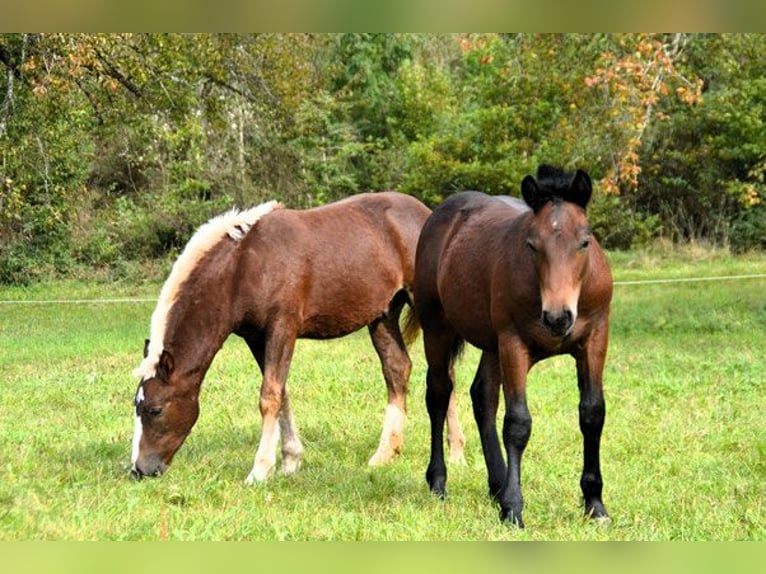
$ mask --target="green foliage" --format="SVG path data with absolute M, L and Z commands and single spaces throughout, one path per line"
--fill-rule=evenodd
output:
M 658 216 L 637 214 L 621 196 L 595 193 L 588 208 L 588 220 L 595 235 L 602 246 L 608 249 L 621 249 L 626 250 L 636 246 L 645 246 L 660 234 L 661 226 Z
M 760 204 L 741 212 L 739 216 L 733 221 L 729 237 L 730 247 L 735 253 L 744 252 L 750 250 L 766 250 L 766 205 Z
M 103 224 L 112 243 L 118 247 L 120 256 L 126 259 L 153 259 L 160 258 L 169 253 L 178 254 L 196 229 L 210 218 L 226 210 L 232 204 L 228 198 L 219 198 L 214 201 L 207 201 L 199 197 L 199 189 L 191 181 L 189 185 L 150 203 L 138 203 L 127 197 L 118 198 L 113 211 L 114 219 Z
M 637 210 L 661 216 L 664 231 L 674 239 L 702 238 L 721 243 L 741 241 L 731 237 L 734 225 L 739 225 L 741 239 L 745 228 L 754 224 L 763 216 L 746 214 L 766 199 L 764 176 L 766 161 L 766 137 L 764 107 L 766 103 L 766 65 L 762 56 L 766 53 L 766 37 L 755 35 L 704 35 L 692 37 L 687 47 L 688 54 L 685 66 L 696 71 L 705 81 L 702 102 L 692 107 L 670 107 L 664 111 L 669 117 L 669 121 L 657 124 L 643 154 L 646 159 L 641 185 L 634 198 Z M 757 242 L 746 242 L 756 246 Z
M 147 259 L 163 260 L 180 246 L 200 221 L 219 210 L 277 199 L 292 207 L 310 207 L 366 190 L 399 189 L 434 205 L 463 188 L 518 196 L 520 180 L 544 162 L 588 170 L 597 188 L 591 215 L 606 245 L 628 247 L 660 234 L 678 240 L 699 238 L 740 249 L 758 248 L 766 186 L 766 143 L 764 126 L 766 39 L 756 34 L 142 34 L 0 34 L 0 284 L 31 280 L 54 274 L 116 271 Z M 705 81 L 701 102 L 696 90 Z

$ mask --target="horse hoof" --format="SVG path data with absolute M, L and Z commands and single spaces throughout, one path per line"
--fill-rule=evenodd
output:
M 611 519 L 608 515 L 603 515 L 605 516 L 591 517 L 589 521 L 597 527 L 602 528 L 608 528 L 611 524 Z
M 500 513 L 500 521 L 503 523 L 507 523 L 511 526 L 514 526 L 522 530 L 525 528 L 523 521 L 520 514 L 515 514 L 512 510 L 508 509 L 508 510 L 501 508 Z
M 298 471 L 300 467 L 301 463 L 301 459 L 292 459 L 284 458 L 280 470 L 280 474 L 284 476 L 292 475 Z
M 399 454 L 392 449 L 386 449 L 382 451 L 380 449 L 375 452 L 368 462 L 368 466 L 381 466 L 386 464 L 393 460 Z
M 601 524 L 608 523 L 610 519 L 606 510 L 602 503 L 597 501 L 587 506 L 585 512 L 585 518 L 593 519 Z
M 433 480 L 429 479 L 428 481 L 431 492 L 439 498 L 444 500 L 446 497 L 446 479 L 442 478 L 438 478 Z
M 467 466 L 467 462 L 462 449 L 458 450 L 451 450 L 449 457 L 449 463 L 453 465 Z
M 254 484 L 265 482 L 274 472 L 274 466 L 266 467 L 255 465 L 245 480 L 245 485 L 251 486 Z

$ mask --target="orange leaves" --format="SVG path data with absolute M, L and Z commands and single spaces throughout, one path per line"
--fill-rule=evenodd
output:
M 611 169 L 601 183 L 603 188 L 612 193 L 619 193 L 620 189 L 633 189 L 637 188 L 640 171 L 640 158 L 638 154 L 643 136 L 652 119 L 662 120 L 667 116 L 654 110 L 662 100 L 673 95 L 689 106 L 701 101 L 702 81 L 698 78 L 688 79 L 679 72 L 675 64 L 680 58 L 685 40 L 685 34 L 676 34 L 669 37 L 655 34 L 626 35 L 623 39 L 624 53 L 620 54 L 610 51 L 603 53 L 593 74 L 585 78 L 585 84 L 589 89 L 598 87 L 603 90 L 609 117 L 613 118 L 613 128 L 620 136 Z

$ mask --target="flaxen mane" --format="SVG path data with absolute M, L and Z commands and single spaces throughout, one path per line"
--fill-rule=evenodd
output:
M 244 211 L 234 209 L 212 219 L 200 227 L 191 238 L 176 261 L 161 291 L 158 302 L 151 319 L 150 340 L 146 356 L 134 372 L 135 376 L 147 379 L 155 375 L 158 361 L 163 349 L 164 336 L 168 315 L 179 294 L 180 288 L 205 254 L 227 235 L 235 241 L 241 240 L 258 220 L 272 211 L 283 206 L 276 201 L 270 201 Z

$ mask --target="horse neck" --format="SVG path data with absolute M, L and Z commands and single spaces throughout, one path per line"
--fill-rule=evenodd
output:
M 232 330 L 231 309 L 230 265 L 226 262 L 216 258 L 216 264 L 208 266 L 210 270 L 197 270 L 193 281 L 188 281 L 169 313 L 164 340 L 164 347 L 174 355 L 175 369 L 185 377 L 193 379 L 200 383 L 215 356 Z

